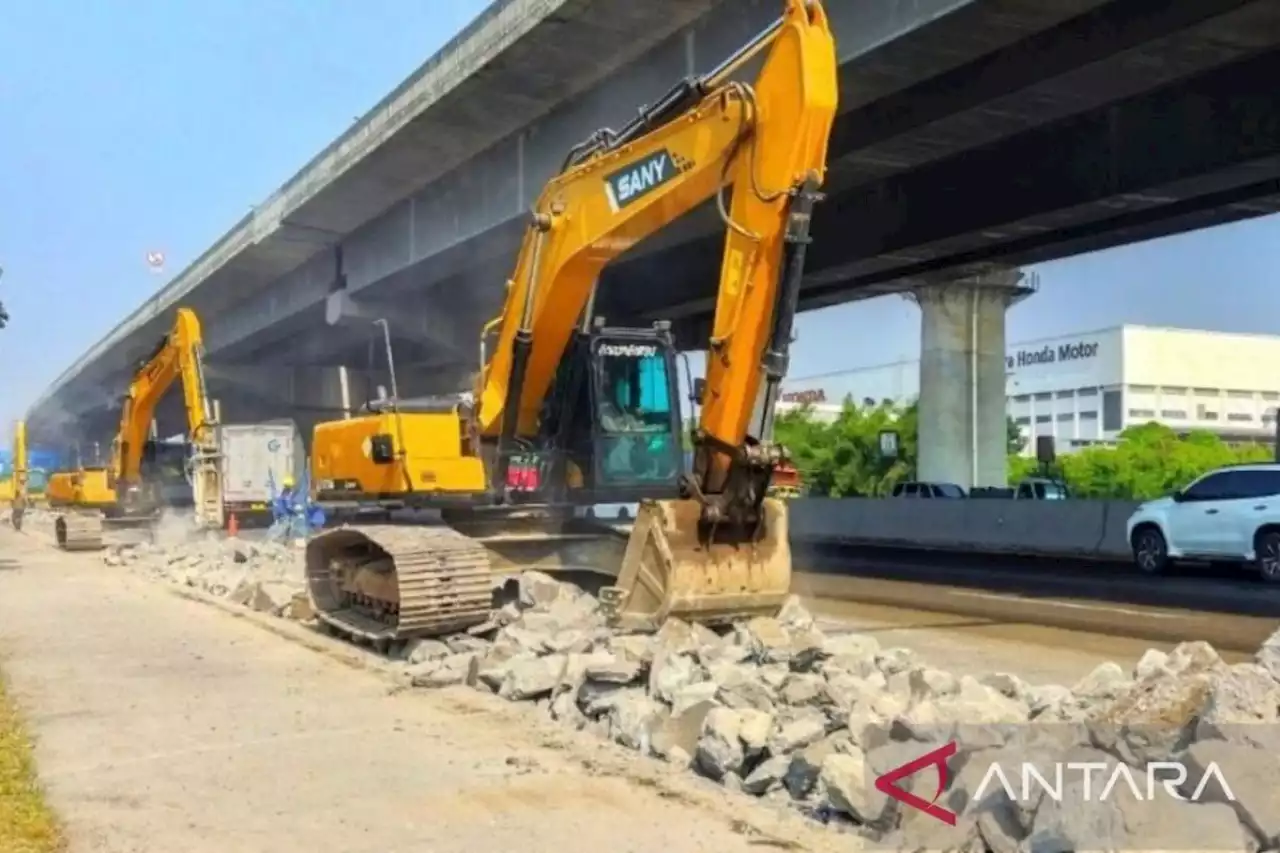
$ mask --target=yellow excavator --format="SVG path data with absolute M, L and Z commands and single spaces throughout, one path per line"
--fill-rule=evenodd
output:
M 13 455 L 12 492 L 10 501 L 11 515 L 11 524 L 15 530 L 21 530 L 29 498 L 29 472 L 26 427 L 25 421 L 20 420 L 15 423 L 12 450 Z
M 571 150 L 562 171 L 548 182 L 534 206 L 501 314 L 481 332 L 481 368 L 472 394 L 402 402 L 395 388 L 359 417 L 317 425 L 312 446 L 312 478 L 318 502 L 330 509 L 376 507 L 438 510 L 445 524 L 436 526 L 360 525 L 330 529 L 307 543 L 309 593 L 319 619 L 342 633 L 379 643 L 462 630 L 487 620 L 492 602 L 491 550 L 495 531 L 536 540 L 570 538 L 576 508 L 593 503 L 640 502 L 619 565 L 591 567 L 615 581 L 599 593 L 614 626 L 650 631 L 671 616 L 712 624 L 777 611 L 789 592 L 791 571 L 785 502 L 767 496 L 774 469 L 786 454 L 771 440 L 773 410 L 788 363 L 811 214 L 825 172 L 828 140 L 837 104 L 837 57 L 825 10 L 817 0 L 785 0 L 783 16 L 708 75 L 684 81 L 620 131 L 601 130 Z M 726 234 L 705 379 L 694 384 L 698 413 L 691 471 L 684 468 L 675 346 L 668 322 L 645 328 L 610 328 L 593 315 L 598 276 L 610 261 L 708 199 L 715 198 Z M 730 79 L 749 61 L 763 59 L 753 84 Z
M 69 510 L 55 518 L 57 545 L 66 550 L 94 550 L 102 547 L 103 519 L 116 523 L 143 522 L 153 519 L 162 506 L 158 484 L 143 476 L 147 454 L 155 451 L 155 443 L 149 440 L 156 406 L 175 381 L 181 381 L 192 451 L 189 461 L 197 522 L 204 527 L 219 528 L 223 523 L 221 474 L 218 464 L 217 424 L 205 384 L 201 327 L 195 312 L 179 307 L 173 326 L 135 373 L 123 401 L 118 432 L 112 444 L 110 464 L 52 474 L 47 491 L 51 507 Z

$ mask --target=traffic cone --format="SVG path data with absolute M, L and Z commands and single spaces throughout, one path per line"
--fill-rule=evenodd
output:
M 234 537 L 238 535 L 238 518 L 236 514 L 232 513 L 229 517 L 228 524 L 228 532 L 229 536 Z

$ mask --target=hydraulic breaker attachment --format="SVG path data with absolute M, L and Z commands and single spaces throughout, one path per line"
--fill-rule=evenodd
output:
M 669 617 L 707 624 L 722 624 L 759 615 L 775 616 L 790 593 L 791 569 L 786 502 L 770 498 L 763 502 L 761 536 L 736 544 L 703 544 L 698 533 L 702 507 L 692 499 L 642 501 L 627 547 L 616 586 L 602 590 L 600 597 L 611 623 L 624 630 L 654 631 Z

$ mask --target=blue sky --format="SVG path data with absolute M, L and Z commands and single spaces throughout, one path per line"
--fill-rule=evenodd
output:
M 168 0 L 81 0 L 73 6 L 30 1 L 9 3 L 0 37 L 0 267 L 0 297 L 13 319 L 0 336 L 0 362 L 5 368 L 0 400 L 0 435 L 57 374 L 414 70 L 485 5 L 485 0 L 337 2 L 333 0 L 221 0 L 215 3 L 175 3 Z M 1093 329 L 1125 322 L 1256 332 L 1278 332 L 1280 289 L 1273 287 L 1280 222 L 1270 218 L 1041 266 L 1042 291 L 1010 312 L 1010 340 Z M 804 315 L 792 373 L 796 376 L 914 357 L 919 343 L 919 310 L 904 299 L 891 297 Z M 167 253 L 167 274 L 153 275 L 144 261 L 149 249 Z
M 1029 267 L 1040 276 L 1040 292 L 1012 307 L 1008 315 L 1008 342 L 1095 330 L 1126 323 L 1280 335 L 1280 288 L 1275 287 L 1280 261 L 1280 216 L 1270 216 Z M 790 372 L 795 378 L 834 370 L 919 358 L 920 309 L 903 297 L 883 297 L 863 303 L 849 304 L 806 314 L 800 319 L 798 349 Z

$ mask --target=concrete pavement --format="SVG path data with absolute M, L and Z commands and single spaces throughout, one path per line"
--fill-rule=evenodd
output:
M 612 750 L 598 744 L 575 747 L 523 716 L 487 710 L 482 696 L 408 692 L 389 696 L 388 682 L 374 673 L 352 669 L 206 606 L 180 599 L 159 586 L 105 569 L 96 555 L 66 556 L 4 528 L 0 532 L 0 654 L 36 738 L 41 777 L 67 826 L 72 851 L 217 851 L 337 851 L 415 851 L 483 853 L 589 850 L 744 851 L 754 848 L 747 825 L 770 816 L 760 807 L 699 784 L 673 779 L 668 790 L 610 770 Z M 818 831 L 798 827 L 800 849 L 821 849 Z M 664 772 L 660 764 L 635 763 L 642 773 Z

